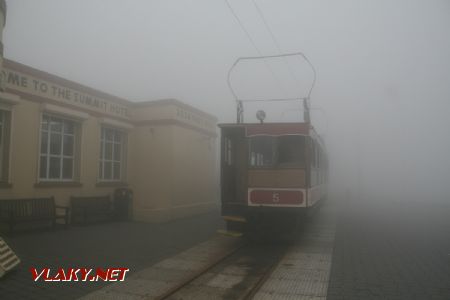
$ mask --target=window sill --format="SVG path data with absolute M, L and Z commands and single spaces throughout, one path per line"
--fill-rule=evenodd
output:
M 82 187 L 82 185 L 80 182 L 76 182 L 52 181 L 41 181 L 43 182 L 39 182 L 34 185 L 35 188 L 48 188 L 67 187 Z
M 0 189 L 4 189 L 11 188 L 13 187 L 12 183 L 6 182 L 1 182 L 0 180 Z
M 120 181 L 99 181 L 101 182 L 97 182 L 96 186 L 99 187 L 127 187 L 128 185 L 128 183 Z

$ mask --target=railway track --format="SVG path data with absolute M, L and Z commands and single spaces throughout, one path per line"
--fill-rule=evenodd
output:
M 328 211 L 322 217 L 311 219 L 302 226 L 294 239 L 290 239 L 288 243 L 281 243 L 282 237 L 277 235 L 278 242 L 270 244 L 253 243 L 218 235 L 193 247 L 158 262 L 150 267 L 137 272 L 130 276 L 126 281 L 109 285 L 85 296 L 83 300 L 110 299 L 122 299 L 135 298 L 152 300 L 157 299 L 270 299 L 289 296 L 293 299 L 300 298 L 325 298 L 327 294 L 328 280 L 330 271 L 335 228 L 334 222 L 330 215 L 333 211 Z
M 259 289 L 269 277 L 287 251 L 289 244 L 269 245 L 258 245 L 246 243 L 240 245 L 203 268 L 177 285 L 155 299 L 237 299 L 241 300 L 248 299 L 252 299 Z

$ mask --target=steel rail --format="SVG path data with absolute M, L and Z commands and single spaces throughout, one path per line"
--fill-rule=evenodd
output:
M 267 270 L 249 290 L 243 295 L 238 299 L 241 300 L 249 300 L 254 298 L 254 297 L 260 289 L 269 278 L 270 276 L 285 256 L 289 249 L 289 247 L 286 247 L 275 261 L 269 266 Z
M 226 259 L 234 254 L 245 246 L 245 243 L 241 243 L 241 244 L 222 255 L 221 255 L 216 259 L 211 262 L 206 266 L 190 276 L 189 276 L 180 283 L 176 285 L 167 291 L 156 297 L 151 299 L 163 300 L 168 298 L 173 295 L 180 290 L 207 272 L 211 269 L 219 264 Z
M 220 257 L 209 264 L 194 274 L 188 277 L 180 283 L 176 285 L 157 297 L 151 299 L 156 299 L 160 300 L 169 298 L 190 284 L 195 280 L 206 273 L 213 268 L 217 266 L 240 250 L 244 248 L 247 244 L 243 243 Z M 246 300 L 253 299 L 256 294 L 264 284 L 282 260 L 288 251 L 290 247 L 287 247 L 280 251 L 280 252 L 269 265 L 265 271 L 259 277 L 256 282 L 251 285 L 244 293 L 236 299 L 242 300 Z

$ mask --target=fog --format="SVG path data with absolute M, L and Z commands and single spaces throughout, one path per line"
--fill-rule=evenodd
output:
M 317 80 L 311 95 L 312 122 L 325 138 L 331 163 L 331 182 L 334 187 L 365 199 L 381 198 L 391 201 L 450 201 L 450 117 L 450 2 L 446 0 L 424 1 L 415 0 L 381 1 L 274 1 L 262 0 L 256 1 L 277 41 L 272 39 L 253 2 L 233 0 L 229 2 L 251 39 L 246 35 L 224 1 L 199 0 L 195 1 L 126 1 L 10 0 L 4 36 L 5 57 L 115 95 L 135 101 L 168 98 L 176 98 L 217 116 L 220 122 L 235 122 L 235 101 L 227 85 L 227 72 L 238 57 L 298 52 L 304 53 L 316 68 Z M 304 61 L 267 62 L 276 76 L 268 72 L 267 65 L 244 65 L 235 75 L 235 83 L 245 97 L 285 97 L 292 94 L 304 96 L 312 77 L 311 70 Z M 301 116 L 300 104 L 246 105 L 246 121 L 255 122 L 254 114 L 257 109 L 265 109 L 269 120 L 291 120 Z M 291 77 L 288 65 L 297 76 Z

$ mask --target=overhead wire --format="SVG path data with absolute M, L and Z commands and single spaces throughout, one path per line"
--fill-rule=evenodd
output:
M 251 43 L 255 49 L 257 51 L 258 55 L 263 56 L 262 52 L 261 51 L 256 44 L 256 43 L 248 31 L 231 5 L 228 0 L 224 0 L 230 11 L 236 20 L 248 39 Z M 279 87 L 283 92 L 287 94 L 287 92 L 284 87 L 281 83 L 278 77 L 275 73 L 274 71 L 264 58 L 264 63 L 276 81 Z
M 254 6 L 276 47 L 279 54 L 275 55 L 264 56 L 264 63 L 276 81 L 281 90 L 288 95 L 284 85 L 282 85 L 278 77 L 266 60 L 267 57 L 280 57 L 282 58 L 292 77 L 295 83 L 298 79 L 292 68 L 286 60 L 286 56 L 291 56 L 292 54 L 286 55 L 282 53 L 281 47 L 264 14 L 262 10 L 257 3 L 256 0 L 252 0 Z M 300 55 L 309 64 L 313 71 L 314 76 L 313 81 L 306 97 L 291 98 L 267 99 L 263 100 L 247 99 L 239 99 L 231 87 L 230 77 L 231 71 L 240 59 L 238 59 L 230 70 L 228 76 L 228 84 L 236 99 L 238 106 L 238 122 L 243 119 L 241 114 L 243 111 L 243 102 L 275 101 L 282 101 L 303 100 L 304 108 L 308 110 L 311 93 L 316 81 L 316 71 L 314 67 L 307 57 L 303 53 L 299 52 L 294 55 Z M 226 4 L 241 28 L 244 32 L 248 39 L 256 50 L 259 56 L 263 57 L 262 53 L 256 44 L 255 40 L 252 37 L 231 5 L 228 0 L 224 0 Z M 252 59 L 257 57 L 249 57 L 246 59 Z
M 253 3 L 262 21 L 273 41 L 279 53 L 281 54 L 282 52 L 280 44 L 277 39 L 274 33 L 270 27 L 268 22 L 262 10 L 255 0 L 252 0 Z M 297 77 L 294 72 L 291 66 L 287 61 L 285 57 L 283 57 L 283 60 L 293 79 L 295 83 L 296 82 L 298 81 Z M 310 100 L 310 96 L 312 89 L 312 87 L 309 91 L 308 96 L 304 99 L 305 103 L 304 105 L 309 105 L 308 102 Z M 313 69 L 314 74 L 315 72 L 314 66 L 311 63 L 306 57 L 305 55 L 302 55 L 306 61 Z M 314 86 L 314 81 L 313 84 Z
M 286 101 L 290 99 L 307 100 L 309 99 L 312 91 L 315 85 L 316 79 L 316 70 L 312 64 L 305 55 L 301 52 L 297 52 L 293 53 L 287 53 L 275 55 L 255 56 L 243 57 L 239 57 L 234 63 L 231 67 L 228 72 L 227 81 L 228 85 L 236 100 L 244 101 L 244 99 L 239 99 L 239 98 L 233 88 L 231 82 L 231 75 L 233 70 L 240 61 L 247 60 L 253 60 L 273 58 L 283 58 L 296 56 L 301 58 L 308 63 L 313 71 L 313 79 L 310 88 L 306 97 L 286 98 L 285 97 Z M 266 100 L 269 101 L 271 100 Z
M 270 27 L 266 18 L 262 10 L 255 0 L 252 0 L 253 3 L 262 21 L 273 41 L 280 55 L 282 52 L 281 47 L 274 33 Z M 291 66 L 290 66 L 285 58 L 283 58 L 283 60 L 289 71 L 294 81 L 297 81 L 297 77 L 294 72 Z

